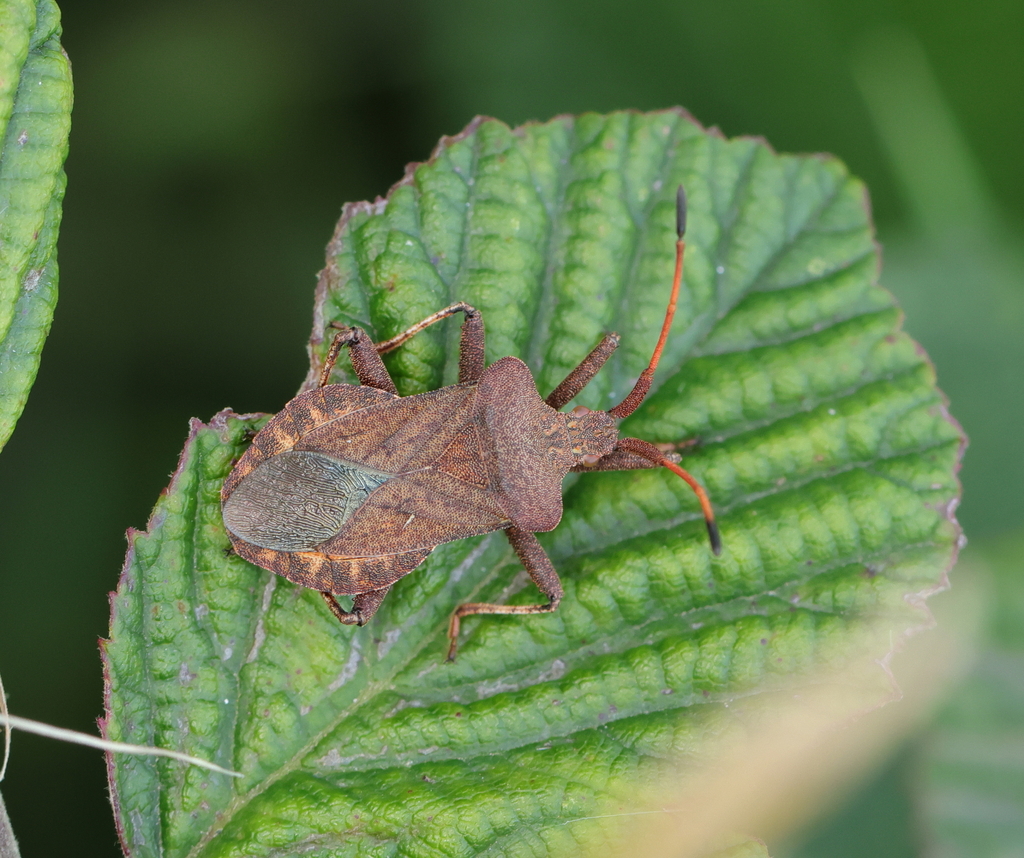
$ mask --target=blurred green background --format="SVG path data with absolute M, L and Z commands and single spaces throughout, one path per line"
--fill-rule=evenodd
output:
M 0 463 L 0 668 L 15 713 L 91 732 L 102 707 L 97 640 L 107 629 L 107 592 L 116 585 L 127 525 L 141 528 L 175 464 L 190 416 L 206 419 L 225 405 L 240 411 L 275 411 L 295 392 L 305 373 L 314 280 L 342 203 L 384 194 L 409 161 L 426 159 L 439 136 L 457 132 L 478 112 L 515 124 L 567 112 L 684 105 L 699 120 L 726 133 L 764 135 L 779 151 L 832 151 L 868 182 L 884 254 L 883 280 L 907 310 L 906 328 L 929 350 L 955 414 L 971 435 L 960 518 L 971 541 L 962 568 L 990 583 L 995 609 L 983 631 L 979 666 L 935 722 L 912 739 L 837 812 L 775 855 L 877 856 L 1022 854 L 1024 847 L 1024 527 L 1024 162 L 1024 5 L 1017 0 L 983 2 L 846 0 L 663 2 L 657 0 L 377 1 L 65 0 L 63 41 L 74 66 L 76 97 L 60 253 L 61 298 L 36 388 Z M 25 855 L 118 856 L 100 753 L 18 734 L 3 792 Z M 988 752 L 997 771 L 972 768 Z

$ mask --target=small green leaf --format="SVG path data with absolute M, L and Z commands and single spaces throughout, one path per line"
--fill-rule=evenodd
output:
M 41 352 L 50 326 L 57 296 L 56 244 L 65 185 L 63 165 L 67 153 L 72 91 L 69 64 L 60 44 L 59 10 L 51 0 L 5 0 L 0 3 L 0 159 L 0 449 L 7 442 L 22 411 L 38 369 Z
M 870 663 L 925 620 L 921 599 L 942 585 L 958 546 L 956 470 L 963 444 L 923 353 L 903 332 L 892 297 L 875 283 L 878 260 L 863 186 L 834 158 L 779 156 L 757 139 L 724 140 L 679 111 L 565 117 L 512 130 L 495 120 L 477 120 L 408 173 L 383 201 L 346 206 L 318 286 L 310 379 L 316 378 L 330 322 L 356 323 L 383 339 L 456 300 L 468 301 L 485 315 L 488 361 L 510 353 L 526 359 L 545 394 L 612 328 L 623 336 L 620 351 L 578 399 L 589 408 L 607 408 L 623 397 L 649 358 L 665 312 L 674 260 L 674 191 L 684 183 L 690 200 L 686 273 L 675 324 L 650 397 L 622 430 L 658 443 L 701 442 L 684 459 L 716 503 L 726 550 L 712 557 L 696 500 L 682 481 L 664 470 L 585 474 L 568 483 L 562 524 L 541 539 L 565 583 L 566 597 L 553 616 L 475 618 L 465 624 L 457 663 L 443 663 L 447 618 L 461 601 L 538 601 L 502 534 L 444 545 L 398 584 L 367 628 L 341 627 L 312 593 L 229 555 L 219 507 L 219 487 L 263 418 L 223 412 L 206 424 L 195 421 L 178 469 L 144 533 L 132 533 L 105 650 L 110 738 L 182 749 L 245 773 L 238 781 L 160 760 L 116 758 L 110 768 L 119 828 L 128 855 L 153 856 L 564 854 L 602 848 L 616 834 L 608 805 L 628 806 L 679 758 L 706 755 L 730 702 L 794 687 L 843 660 L 865 626 L 881 626 L 883 643 L 857 654 Z M 456 379 L 458 324 L 431 327 L 386 358 L 402 394 L 428 390 Z

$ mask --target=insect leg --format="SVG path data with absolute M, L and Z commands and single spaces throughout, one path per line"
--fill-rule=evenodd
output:
M 362 626 L 375 614 L 383 600 L 391 588 L 388 586 L 381 589 L 359 594 L 354 597 L 352 611 L 345 611 L 341 607 L 332 593 L 323 590 L 321 594 L 330 610 L 342 624 Z
M 477 381 L 485 369 L 484 347 L 485 337 L 482 316 L 478 310 L 463 302 L 458 302 L 435 313 L 397 335 L 376 345 L 377 352 L 382 354 L 392 351 L 429 326 L 458 312 L 463 312 L 465 316 L 461 331 L 459 369 L 458 382 Z
M 361 384 L 368 387 L 372 387 L 392 393 L 398 393 L 395 385 L 368 335 L 359 327 L 347 327 L 341 329 L 334 339 L 323 364 L 318 387 L 327 385 L 341 350 L 345 345 L 349 346 L 351 359 L 354 370 Z
M 487 603 L 466 603 L 457 607 L 451 618 L 448 635 L 450 640 L 448 660 L 453 661 L 456 655 L 461 617 L 479 614 L 525 614 L 548 613 L 556 610 L 563 595 L 563 589 L 556 571 L 534 534 L 512 526 L 505 531 L 509 541 L 534 583 L 549 600 L 549 604 L 537 605 L 502 605 Z
M 593 378 L 616 349 L 620 339 L 617 333 L 608 333 L 580 364 L 571 371 L 568 375 L 549 395 L 545 401 L 547 405 L 557 410 L 561 408 L 575 397 Z

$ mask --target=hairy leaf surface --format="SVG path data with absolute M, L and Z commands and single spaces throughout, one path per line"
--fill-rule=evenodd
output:
M 56 244 L 65 185 L 63 165 L 67 153 L 72 93 L 69 62 L 61 47 L 59 11 L 51 0 L 6 0 L 0 3 L 0 238 L 0 449 L 6 443 L 23 409 L 35 377 L 57 299 Z
M 366 628 L 340 627 L 318 596 L 228 555 L 219 502 L 220 485 L 263 417 L 222 412 L 206 425 L 195 420 L 178 469 L 144 533 L 134 533 L 112 610 L 106 731 L 110 738 L 179 748 L 240 770 L 239 781 L 161 761 L 115 758 L 110 769 L 122 839 L 131 856 L 556 855 L 610 847 L 618 815 L 682 760 L 704 756 L 737 701 L 797 687 L 820 670 L 842 663 L 865 626 L 882 626 L 884 644 L 858 655 L 871 661 L 926 619 L 921 597 L 943 585 L 960 536 L 952 514 L 959 489 L 955 476 L 963 443 L 921 349 L 900 330 L 901 314 L 876 280 L 879 263 L 863 186 L 834 158 L 776 155 L 762 140 L 721 138 L 678 111 L 564 117 L 512 130 L 495 120 L 477 120 L 409 171 L 384 200 L 345 206 L 317 291 L 310 380 L 316 377 L 332 321 L 360 325 L 381 340 L 456 300 L 468 301 L 485 315 L 488 361 L 511 353 L 527 361 L 546 395 L 609 329 L 623 335 L 619 352 L 577 400 L 590 408 L 608 408 L 624 396 L 650 356 L 664 314 L 674 262 L 674 191 L 684 183 L 690 200 L 686 274 L 675 324 L 650 397 L 621 431 L 659 443 L 700 442 L 684 449 L 684 465 L 706 485 L 717 507 L 726 550 L 712 557 L 696 500 L 682 481 L 666 471 L 584 474 L 567 482 L 563 523 L 541 538 L 565 584 L 566 596 L 553 616 L 475 618 L 465 624 L 458 662 L 444 664 L 446 620 L 460 601 L 538 601 L 502 534 L 444 545 L 398 585 Z M 450 321 L 428 329 L 386 359 L 402 395 L 429 390 L 456 378 L 458 325 Z

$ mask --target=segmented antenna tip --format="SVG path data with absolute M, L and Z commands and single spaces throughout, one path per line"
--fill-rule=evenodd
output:
M 676 209 L 677 223 L 677 234 L 679 239 L 683 238 L 686 228 L 687 205 L 686 192 L 681 184 L 677 191 Z
M 712 549 L 712 553 L 716 556 L 720 556 L 722 552 L 722 544 L 720 534 L 716 523 L 712 520 L 708 520 L 706 523 Z

